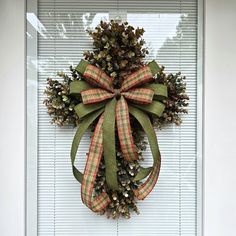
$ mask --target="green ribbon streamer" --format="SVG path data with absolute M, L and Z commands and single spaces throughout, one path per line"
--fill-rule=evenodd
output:
M 79 119 L 83 119 L 86 116 L 92 112 L 93 112 L 104 107 L 106 104 L 106 102 L 101 102 L 99 103 L 93 104 L 89 104 L 85 105 L 82 103 L 79 104 L 74 107 L 75 111 L 79 118 Z
M 81 139 L 85 132 L 95 119 L 102 113 L 104 109 L 100 109 L 99 111 L 94 112 L 86 117 L 80 124 L 77 130 L 72 143 L 71 150 L 71 160 L 73 172 L 74 177 L 82 184 L 82 182 L 83 174 L 76 168 L 74 164 L 76 156 L 77 151 L 80 143 Z
M 135 117 L 142 127 L 147 136 L 152 154 L 153 158 L 153 166 L 161 162 L 159 148 L 155 131 L 151 123 L 150 119 L 147 114 L 133 106 L 129 105 L 129 111 L 131 115 Z M 154 168 L 152 167 L 144 168 L 142 167 L 134 179 L 136 181 L 141 180 L 148 176 L 152 170 Z
M 103 146 L 104 154 L 105 168 L 106 182 L 109 188 L 113 189 L 114 190 L 118 190 L 117 171 L 116 155 L 115 134 L 115 109 L 117 101 L 116 98 L 111 99 L 106 105 L 104 114 L 103 129 Z

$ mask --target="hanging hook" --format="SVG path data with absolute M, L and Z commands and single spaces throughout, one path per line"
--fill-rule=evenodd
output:
M 114 20 L 116 21 L 114 22 L 121 23 L 122 21 L 122 17 L 119 15 L 117 15 Z
M 116 3 L 117 3 L 116 6 L 117 10 L 116 8 L 117 12 L 117 16 L 116 14 L 114 21 L 118 23 L 121 23 L 122 22 L 122 18 L 120 14 L 119 7 L 119 0 L 117 0 Z

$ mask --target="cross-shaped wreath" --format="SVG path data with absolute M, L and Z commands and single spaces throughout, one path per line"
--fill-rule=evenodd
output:
M 48 86 L 45 91 L 47 95 L 45 102 L 49 113 L 52 117 L 52 122 L 60 126 L 69 125 L 78 126 L 74 137 L 71 150 L 71 160 L 74 177 L 81 183 L 81 195 L 83 203 L 94 212 L 105 213 L 113 218 L 121 216 L 129 219 L 131 210 L 138 212 L 135 199 L 144 199 L 153 189 L 158 179 L 161 162 L 160 152 L 154 127 L 171 123 L 181 124 L 180 113 L 187 113 L 186 109 L 188 97 L 185 93 L 186 85 L 182 76 L 178 73 L 174 75 L 164 73 L 164 67 L 160 68 L 154 60 L 147 65 L 142 61 L 149 50 L 143 47 L 144 43 L 142 36 L 145 30 L 141 28 L 135 29 L 127 23 L 118 23 L 114 21 L 107 22 L 102 22 L 93 31 L 88 31 L 94 42 L 94 48 L 92 52 L 85 52 L 85 60 L 82 60 L 76 68 L 71 68 L 72 76 L 68 76 L 62 72 L 58 74 L 64 81 L 48 79 Z M 86 163 L 84 173 L 80 172 L 75 165 L 76 154 L 85 131 L 90 127 L 93 131 Z M 145 168 L 141 167 L 142 152 L 145 148 L 143 130 L 148 139 L 153 159 L 153 166 Z

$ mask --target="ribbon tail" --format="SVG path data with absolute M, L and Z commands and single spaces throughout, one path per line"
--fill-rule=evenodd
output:
M 160 170 L 160 164 L 155 164 L 153 169 L 148 178 L 143 184 L 136 189 L 135 188 L 134 193 L 137 199 L 142 200 L 144 200 L 149 194 L 153 189 L 155 186 L 157 182 Z
M 104 154 L 105 168 L 106 182 L 108 187 L 113 190 L 118 190 L 117 171 L 116 154 L 115 133 L 115 110 L 117 101 L 115 97 L 112 100 L 108 102 L 105 108 L 104 116 L 103 129 L 103 142 Z
M 85 105 L 82 103 L 80 103 L 73 108 L 81 121 L 84 117 L 89 115 L 102 108 L 106 105 L 106 101 L 101 102 L 96 104 L 91 104 Z
M 129 106 L 129 112 L 135 117 L 142 127 L 144 131 L 147 135 L 151 150 L 153 158 L 153 167 L 151 168 L 142 168 L 138 174 L 136 175 L 135 180 L 139 180 L 146 177 L 149 173 L 151 173 L 150 174 L 147 180 L 140 186 L 135 190 L 134 191 L 135 195 L 139 200 L 143 200 L 152 190 L 157 182 L 160 170 L 161 162 L 161 157 L 158 145 L 156 134 L 154 129 L 149 118 L 145 113 L 138 109 L 132 106 Z
M 105 192 L 101 193 L 101 194 L 94 198 L 93 197 L 93 193 L 94 185 L 102 156 L 103 152 L 103 131 L 102 126 L 104 118 L 104 114 L 102 115 L 101 115 L 97 124 L 92 138 L 91 141 L 89 152 L 86 164 L 82 182 L 81 189 L 81 195 L 83 203 L 94 212 L 98 212 L 105 208 L 110 202 L 109 195 Z
M 78 182 L 82 183 L 83 174 L 75 167 L 75 160 L 77 151 L 82 137 L 85 132 L 91 124 L 103 111 L 103 109 L 101 109 L 89 115 L 88 115 L 87 119 L 83 120 L 80 124 L 77 130 L 72 143 L 71 150 L 71 160 L 73 172 L 74 177 L 76 178 Z
M 137 160 L 138 156 L 132 135 L 129 114 L 128 105 L 123 96 L 121 96 L 121 97 L 118 101 L 116 107 L 116 119 L 118 134 L 122 153 L 125 159 L 130 162 L 130 161 Z

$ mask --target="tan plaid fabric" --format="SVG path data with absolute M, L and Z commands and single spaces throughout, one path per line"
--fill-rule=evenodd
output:
M 152 103 L 153 98 L 154 94 L 154 91 L 150 89 L 146 88 L 133 88 L 135 89 L 130 89 L 130 90 L 126 92 L 122 92 L 121 94 L 127 99 L 135 103 L 142 104 L 148 104 Z
M 121 90 L 122 92 L 127 91 L 132 88 L 137 87 L 143 84 L 150 82 L 154 80 L 151 70 L 148 66 L 144 66 L 136 72 L 133 73 L 125 79 L 122 85 Z
M 106 207 L 110 202 L 109 196 L 105 193 L 103 193 L 95 198 L 94 200 L 93 197 L 93 192 L 94 184 L 97 174 L 97 173 L 103 152 L 103 138 L 102 125 L 104 117 L 104 115 L 102 114 L 97 124 L 91 140 L 89 152 L 86 164 L 82 182 L 81 189 L 81 194 L 83 203 L 88 206 L 91 210 L 95 211 L 99 211 Z
M 154 92 L 152 89 L 146 88 L 135 88 L 130 90 L 126 92 L 121 92 L 121 96 L 122 95 L 127 99 L 135 103 L 142 104 L 148 104 L 152 103 Z M 89 104 L 96 103 L 109 99 L 113 98 L 115 95 L 115 93 L 112 93 L 100 88 L 96 88 L 94 89 L 90 89 L 82 91 L 81 93 L 83 104 Z
M 114 97 L 114 94 L 106 91 L 106 90 L 98 88 L 94 88 L 96 89 L 89 89 L 81 92 L 81 93 L 83 104 L 90 104 L 100 102 L 110 98 Z
M 159 174 L 160 170 L 160 163 L 157 163 L 154 167 L 154 168 L 148 178 L 142 185 L 137 188 L 139 189 L 134 190 L 135 195 L 139 200 L 143 200 L 153 189 L 158 179 Z
M 130 121 L 129 116 L 128 106 L 123 96 L 121 96 L 116 105 L 116 119 L 118 134 L 122 153 L 127 161 L 131 161 L 139 159 L 138 158 L 137 152 L 135 147 L 134 142 L 131 131 Z
M 92 65 L 88 65 L 85 70 L 84 74 L 82 75 L 85 77 L 86 81 L 92 84 L 93 85 L 98 86 L 108 91 L 109 91 L 113 92 L 112 79 L 112 78 L 108 76 L 105 72 L 98 68 Z

